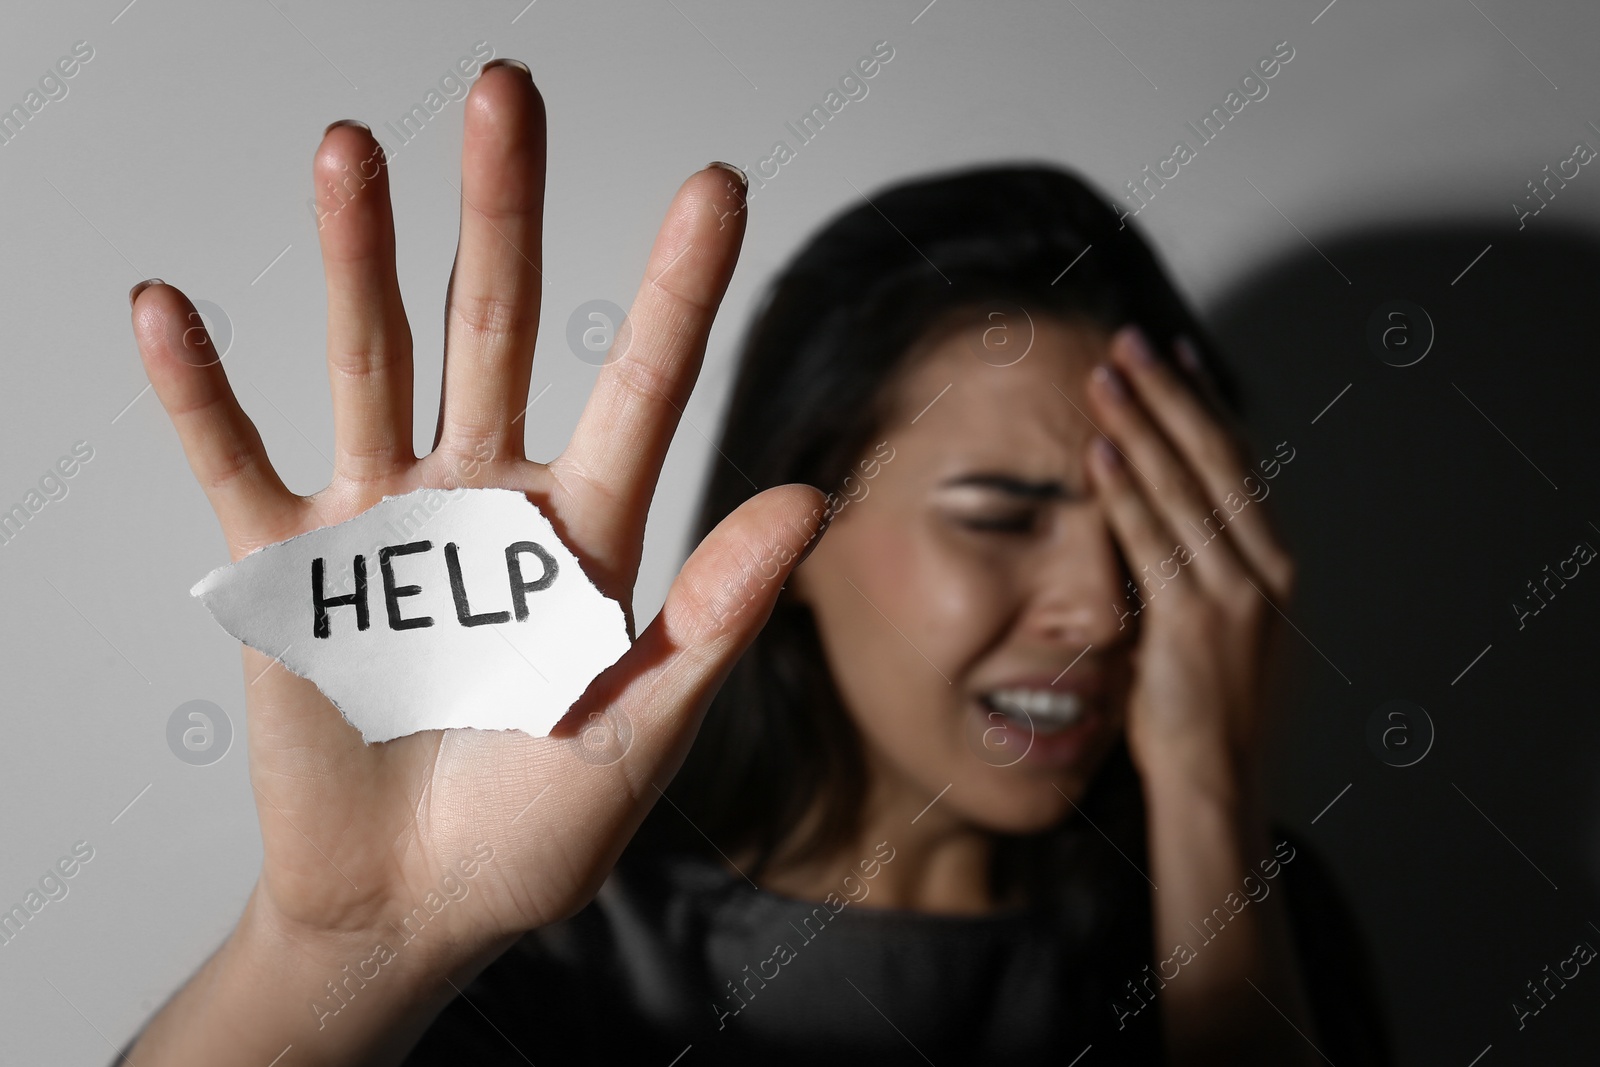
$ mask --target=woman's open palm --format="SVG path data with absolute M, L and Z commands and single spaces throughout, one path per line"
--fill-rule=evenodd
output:
M 329 127 L 314 162 L 328 305 L 328 355 L 337 451 L 330 486 L 306 498 L 289 493 L 270 464 L 257 431 L 240 407 L 187 298 L 163 283 L 135 291 L 133 321 L 144 365 L 220 522 L 234 560 L 266 544 L 352 518 L 388 496 L 423 487 L 490 486 L 520 490 L 544 512 L 602 591 L 622 603 L 633 631 L 631 602 L 648 508 L 668 445 L 697 375 L 713 317 L 732 273 L 744 231 L 744 190 L 735 172 L 712 165 L 680 187 L 652 249 L 630 316 L 627 352 L 604 366 L 569 445 L 548 465 L 524 458 L 523 439 L 540 299 L 546 125 L 542 99 L 520 64 L 486 67 L 465 103 L 460 239 L 447 299 L 444 382 L 435 448 L 420 459 L 412 451 L 412 340 L 397 282 L 387 168 L 373 136 L 358 124 Z M 517 731 L 427 731 L 368 746 L 312 683 L 245 647 L 250 766 L 265 847 L 258 894 L 281 920 L 321 930 L 376 930 L 418 905 L 460 861 L 494 852 L 448 917 L 457 940 L 490 941 L 567 916 L 588 901 L 682 759 L 714 690 L 764 620 L 788 568 L 770 581 L 757 576 L 759 566 L 803 551 L 822 495 L 799 485 L 762 492 L 722 523 L 686 562 L 660 613 L 619 662 L 599 677 L 553 737 L 536 738 Z M 578 724 L 599 713 L 632 742 L 615 762 L 584 757 Z M 715 609 L 736 588 L 746 607 L 730 616 Z

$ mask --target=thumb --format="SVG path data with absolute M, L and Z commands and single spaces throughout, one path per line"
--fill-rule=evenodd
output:
M 691 554 L 670 588 L 663 607 L 624 658 L 634 660 L 626 674 L 632 677 L 621 700 L 634 731 L 633 766 L 662 789 L 681 763 L 712 697 L 765 623 L 789 574 L 822 534 L 831 515 L 825 495 L 810 486 L 794 484 L 770 488 L 748 500 L 719 523 Z M 652 797 L 655 790 L 639 782 Z
M 809 486 L 795 484 L 772 488 L 748 500 L 716 526 L 690 556 L 672 585 L 661 612 L 650 628 L 663 625 L 677 648 L 702 660 L 733 661 L 747 647 L 766 620 L 788 575 L 824 532 L 831 515 L 824 494 Z

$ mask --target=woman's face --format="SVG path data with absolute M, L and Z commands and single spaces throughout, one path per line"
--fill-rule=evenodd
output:
M 1051 826 L 1079 799 L 1122 729 L 1133 622 L 1123 623 L 1126 576 L 1100 504 L 1087 490 L 1086 449 L 1098 432 L 1089 420 L 1088 373 L 1107 356 L 1109 334 L 1095 327 L 1035 315 L 1032 344 L 1021 358 L 996 356 L 994 325 L 980 321 L 926 341 L 893 386 L 891 414 L 840 493 L 849 501 L 792 580 L 792 592 L 813 609 L 833 677 L 865 743 L 878 799 L 914 814 L 943 790 L 936 811 L 995 832 L 1027 833 Z

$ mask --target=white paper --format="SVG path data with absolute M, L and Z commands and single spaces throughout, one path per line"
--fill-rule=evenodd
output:
M 314 682 L 370 744 L 434 728 L 514 729 L 544 737 L 598 675 L 630 647 L 622 607 L 595 588 L 547 519 L 522 493 L 506 489 L 463 488 L 450 490 L 423 489 L 384 500 L 353 519 L 269 545 L 210 573 L 191 589 L 228 633 Z M 355 556 L 364 556 L 367 627 L 360 630 L 357 606 L 328 602 L 355 594 Z M 326 636 L 318 636 L 313 560 L 321 563 Z M 414 550 L 388 554 L 392 577 L 387 582 L 380 568 L 380 549 L 405 546 Z M 460 582 L 451 573 L 446 546 L 454 544 Z M 548 585 L 541 581 L 548 573 L 542 551 L 554 564 Z M 455 594 L 458 586 L 465 598 L 465 622 Z M 402 628 L 390 622 L 391 595 Z M 526 617 L 518 620 L 518 591 Z

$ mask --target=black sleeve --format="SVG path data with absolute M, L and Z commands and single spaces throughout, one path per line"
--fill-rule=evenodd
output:
M 1334 1064 L 1388 1067 L 1393 1063 L 1387 1022 L 1378 992 L 1375 969 L 1363 934 L 1326 863 L 1302 839 L 1278 826 L 1275 837 L 1293 847 L 1292 859 L 1281 867 L 1288 914 L 1302 979 L 1317 1031 L 1317 1046 Z
M 485 1067 L 524 1065 L 529 1061 L 542 1062 L 536 1057 L 545 1050 L 529 1044 L 530 1034 L 522 1023 L 534 989 L 541 987 L 538 946 L 524 939 L 491 964 L 442 1011 L 404 1061 L 401 1067 L 453 1067 L 463 1064 Z
M 403 1067 L 489 1067 L 601 1062 L 667 1063 L 683 1046 L 673 1046 L 650 1017 L 638 993 L 644 963 L 654 944 L 628 940 L 624 927 L 633 888 L 615 873 L 596 899 L 572 917 L 528 933 L 490 965 L 443 1010 L 403 1062 Z

